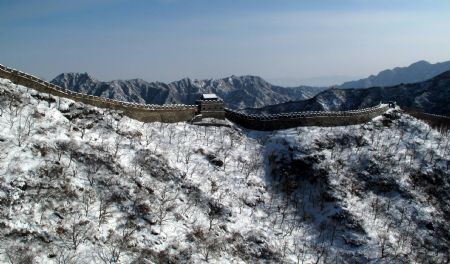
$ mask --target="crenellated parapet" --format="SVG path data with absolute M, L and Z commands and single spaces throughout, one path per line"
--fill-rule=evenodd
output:
M 224 103 L 223 100 L 218 97 L 214 94 L 203 94 L 200 99 L 196 101 L 198 108 L 198 113 L 201 114 L 201 118 L 206 118 L 225 119 Z
M 259 115 L 247 114 L 229 109 L 223 108 L 223 101 L 218 98 L 209 98 L 207 94 L 199 100 L 197 105 L 171 104 L 160 105 L 150 104 L 143 104 L 121 101 L 74 92 L 43 80 L 34 76 L 5 66 L 0 64 L 0 78 L 10 79 L 13 83 L 25 86 L 41 92 L 70 99 L 103 108 L 107 108 L 121 111 L 131 118 L 144 122 L 176 122 L 193 120 L 197 114 L 201 114 L 205 117 L 209 117 L 222 119 L 225 118 L 246 128 L 258 130 L 273 130 L 290 128 L 300 126 L 341 126 L 358 124 L 368 122 L 373 118 L 386 112 L 389 108 L 389 104 L 382 104 L 368 108 L 355 110 L 331 112 L 325 111 L 316 111 L 285 113 L 269 115 Z
M 450 127 L 450 117 L 446 116 L 427 113 L 424 113 L 411 108 L 404 108 L 401 110 L 403 110 L 408 114 L 416 118 L 424 121 L 433 127 L 439 129 L 443 131 L 448 131 Z
M 342 126 L 359 124 L 367 122 L 373 118 L 386 112 L 389 108 L 388 104 L 380 104 L 373 107 L 355 110 L 345 111 L 311 111 L 287 113 L 267 115 L 261 114 L 263 115 L 248 114 L 228 109 L 225 110 L 225 114 L 226 118 L 246 128 L 257 130 L 267 131 L 271 130 L 284 129 L 301 126 Z
M 70 99 L 103 108 L 108 108 L 123 111 L 125 115 L 137 120 L 145 122 L 172 122 L 189 121 L 194 117 L 197 111 L 197 105 L 171 104 L 160 105 L 150 104 L 141 104 L 121 101 L 95 96 L 78 93 L 61 87 L 43 80 L 34 76 L 5 66 L 0 64 L 0 77 L 11 80 L 13 83 L 25 86 L 41 92 Z

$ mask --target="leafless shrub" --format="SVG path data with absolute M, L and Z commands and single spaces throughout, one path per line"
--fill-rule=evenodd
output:
M 89 191 L 84 192 L 81 197 L 82 207 L 85 217 L 88 217 L 90 211 L 93 203 L 95 202 L 95 195 L 92 191 L 88 190 Z
M 112 204 L 111 200 L 107 197 L 103 195 L 100 195 L 99 200 L 98 222 L 99 227 L 100 226 L 108 220 L 111 216 L 110 208 Z
M 19 114 L 17 120 L 11 122 L 15 123 L 14 122 L 16 123 L 15 129 L 13 129 L 13 132 L 15 136 L 17 146 L 21 147 L 24 142 L 29 136 L 34 126 L 34 119 L 31 114 L 28 114 L 24 116 L 20 114 Z
M 6 256 L 7 261 L 11 264 L 31 264 L 36 263 L 35 258 L 36 260 L 36 256 L 35 253 L 26 246 L 22 245 L 12 245 L 7 248 L 4 253 Z
M 59 249 L 57 254 L 55 258 L 55 262 L 58 264 L 75 264 L 80 263 L 80 260 L 78 255 L 75 251 L 71 250 L 67 250 L 63 248 Z
M 157 220 L 158 218 L 158 223 L 160 226 L 165 222 L 169 220 L 169 215 L 174 209 L 176 205 L 176 201 L 178 197 L 179 194 L 178 189 L 174 189 L 173 187 L 166 185 L 164 185 L 164 186 L 157 195 L 157 201 L 159 201 L 153 205 L 155 206 L 154 211 L 156 212 Z
M 119 244 L 115 242 L 110 242 L 100 246 L 98 246 L 95 251 L 95 258 L 101 263 L 109 264 L 120 263 L 120 258 L 122 254 Z
M 76 216 L 71 216 L 65 225 L 59 225 L 55 230 L 57 234 L 62 240 L 64 244 L 68 249 L 72 249 L 76 251 L 80 245 L 84 243 L 90 236 L 93 229 L 90 221 L 88 220 L 80 219 Z
M 69 142 L 65 140 L 57 140 L 55 144 L 55 148 L 57 152 L 57 157 L 58 161 L 60 161 L 63 154 L 67 152 L 69 149 L 70 142 Z
M 195 241 L 197 245 L 198 252 L 202 255 L 205 261 L 209 261 L 211 257 L 214 257 L 222 249 L 224 245 L 224 241 L 223 241 L 212 232 L 209 231 L 200 226 L 194 226 L 193 231 L 187 235 L 188 240 L 193 242 Z

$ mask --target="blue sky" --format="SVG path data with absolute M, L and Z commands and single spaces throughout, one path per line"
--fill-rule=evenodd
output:
M 405 66 L 422 59 L 434 62 L 450 60 L 450 1 L 446 0 L 319 0 L 313 1 L 291 0 L 229 0 L 225 1 L 203 0 L 88 0 L 67 1 L 54 0 L 16 1 L 1 0 L 0 8 L 0 63 L 50 79 L 62 72 L 88 72 L 101 80 L 140 78 L 150 81 L 173 81 L 184 77 L 199 78 L 216 78 L 249 74 L 258 75 L 277 84 L 288 85 L 304 84 L 327 85 L 372 74 L 384 69 L 399 66 Z

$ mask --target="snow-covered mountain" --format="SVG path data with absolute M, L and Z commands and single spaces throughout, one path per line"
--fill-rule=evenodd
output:
M 399 67 L 382 71 L 376 75 L 372 75 L 367 78 L 354 81 L 346 82 L 339 86 L 339 88 L 366 88 L 380 86 L 392 86 L 397 85 L 403 83 L 412 83 L 421 82 L 432 78 L 442 73 L 450 70 L 450 61 L 432 64 L 426 61 L 418 61 L 406 67 Z
M 251 113 L 276 113 L 306 111 L 335 111 L 357 109 L 372 106 L 382 102 L 395 101 L 400 107 L 413 108 L 419 111 L 434 114 L 450 116 L 450 70 L 426 81 L 412 84 L 405 84 L 389 87 L 375 87 L 364 89 L 330 89 L 320 93 L 311 99 L 300 101 L 284 103 L 265 107 L 257 109 L 246 109 L 245 111 Z
M 52 83 L 77 92 L 114 99 L 133 102 L 152 104 L 177 103 L 190 104 L 194 104 L 202 93 L 215 93 L 224 99 L 226 105 L 231 108 L 261 107 L 267 105 L 280 103 L 295 100 L 301 100 L 308 99 L 327 88 L 323 88 L 303 86 L 286 88 L 272 85 L 261 78 L 256 76 L 233 76 L 221 79 L 193 80 L 187 78 L 167 84 L 160 82 L 147 82 L 141 79 L 125 80 L 118 80 L 107 82 L 102 82 L 97 80 L 86 73 L 62 73 L 52 80 Z
M 258 76 L 235 76 L 219 79 L 194 80 L 187 78 L 169 83 L 155 82 L 147 82 L 141 79 L 105 81 L 99 81 L 87 73 L 63 73 L 52 79 L 52 83 L 77 92 L 114 99 L 139 103 L 156 104 L 175 103 L 194 104 L 202 93 L 215 93 L 224 99 L 226 106 L 233 109 L 256 108 L 272 105 L 292 102 L 309 99 L 329 88 L 304 86 L 292 87 L 282 87 L 270 84 Z M 337 88 L 364 88 L 380 86 L 381 87 L 420 82 L 430 79 L 446 71 L 450 71 L 450 62 L 431 64 L 425 61 L 419 61 L 407 67 L 398 67 L 390 70 L 386 70 L 365 79 L 347 82 Z
M 115 111 L 88 106 L 71 100 L 45 95 L 0 78 L 0 263 L 322 263 L 447 263 L 450 257 L 450 220 L 449 136 L 438 133 L 422 122 L 394 110 L 366 124 L 342 127 L 305 127 L 272 132 L 259 132 L 241 129 L 232 124 L 228 127 L 203 127 L 186 124 L 143 123 L 130 119 Z

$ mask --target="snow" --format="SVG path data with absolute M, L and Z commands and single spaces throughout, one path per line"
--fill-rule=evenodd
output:
M 218 98 L 216 94 L 202 94 L 202 99 L 209 100 L 217 100 Z
M 437 227 L 446 227 L 445 214 L 433 195 L 412 179 L 412 174 L 431 175 L 440 171 L 448 178 L 449 134 L 440 134 L 418 120 L 405 115 L 391 121 L 379 116 L 367 124 L 333 128 L 303 127 L 273 132 L 261 132 L 232 127 L 197 126 L 184 123 L 142 123 L 124 116 L 120 112 L 88 106 L 64 98 L 41 96 L 33 90 L 0 79 L 1 114 L 0 153 L 0 222 L 2 238 L 0 245 L 0 262 L 7 262 L 9 255 L 20 255 L 21 247 L 29 248 L 37 263 L 57 263 L 62 257 L 73 256 L 79 262 L 103 263 L 105 255 L 113 258 L 113 252 L 120 252 L 116 261 L 124 263 L 145 259 L 151 262 L 164 261 L 198 263 L 203 262 L 222 263 L 285 262 L 289 263 L 342 262 L 388 262 L 401 258 L 414 262 L 425 255 L 412 252 L 414 239 L 418 236 L 432 240 L 438 233 L 425 229 L 420 223 L 431 223 Z M 449 255 L 433 248 L 423 254 L 432 254 L 437 262 Z M 83 240 L 75 247 L 72 234 L 75 227 Z M 387 256 L 380 256 L 384 233 L 388 245 L 402 245 L 385 247 Z M 363 241 L 360 246 L 348 245 L 344 237 Z M 388 190 L 377 190 L 380 179 L 386 179 Z M 301 174 L 296 166 L 310 166 Z M 345 215 L 343 219 L 335 217 L 339 213 Z

